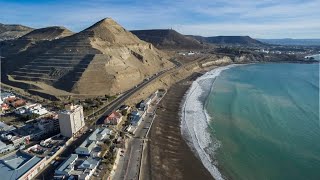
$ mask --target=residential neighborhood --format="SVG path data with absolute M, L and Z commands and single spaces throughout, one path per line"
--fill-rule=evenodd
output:
M 133 107 L 124 104 L 120 106 L 105 117 L 101 124 L 90 125 L 87 121 L 83 111 L 83 106 L 79 104 L 66 104 L 63 110 L 51 111 L 46 108 L 39 102 L 31 102 L 26 100 L 11 92 L 5 92 L 1 93 L 1 106 L 6 108 L 2 108 L 1 115 L 5 121 L 7 116 L 14 116 L 18 119 L 24 119 L 23 123 L 15 120 L 4 122 L 0 121 L 0 154 L 1 174 L 8 174 L 7 179 L 33 179 L 41 174 L 46 176 L 50 175 L 49 179 L 79 179 L 88 180 L 92 178 L 101 179 L 117 175 L 116 169 L 131 141 L 146 115 L 150 110 L 151 104 L 158 98 L 159 90 L 146 99 L 139 102 Z M 77 141 L 85 137 L 77 146 L 72 145 Z M 47 168 L 51 168 L 55 170 L 50 173 L 46 173 Z M 14 166 L 10 163 L 15 160 L 20 163 Z M 140 127 L 140 131 L 145 128 Z M 14 171 L 8 171 L 13 168 Z M 24 167 L 23 169 L 17 167 Z

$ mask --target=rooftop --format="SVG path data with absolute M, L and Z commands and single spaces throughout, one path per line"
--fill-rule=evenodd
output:
M 91 157 L 89 157 L 89 158 L 83 161 L 79 167 L 78 165 L 78 168 L 85 169 L 93 169 L 98 165 L 100 161 L 95 159 Z
M 64 161 L 57 169 L 57 171 L 61 171 L 62 173 L 62 171 L 69 172 L 71 170 L 71 166 L 70 166 L 74 161 L 78 159 L 78 155 L 76 154 L 71 154 L 69 158 Z
M 66 106 L 66 109 L 60 112 L 62 114 L 71 114 L 76 110 L 77 110 L 83 106 L 80 105 L 69 105 L 71 106 Z
M 23 175 L 29 170 L 33 167 L 40 161 L 42 160 L 41 158 L 34 156 L 30 156 L 22 153 L 18 151 L 18 152 L 5 158 L 0 160 L 0 169 L 1 179 L 10 180 L 12 180 L 17 179 Z
M 115 112 L 115 111 L 111 113 L 107 118 L 107 119 L 112 118 L 120 118 L 122 116 L 119 112 Z
M 0 149 L 6 147 L 6 143 L 5 143 L 0 140 Z
M 98 136 L 101 136 L 102 139 L 105 134 L 106 135 L 107 135 L 111 133 L 111 130 L 107 128 L 97 128 L 89 137 L 88 139 L 92 141 L 95 141 L 102 140 L 96 137 Z
M 8 125 L 2 122 L 0 122 L 0 131 L 10 131 L 16 129 L 15 127 L 11 126 Z
M 85 148 L 89 150 L 90 151 L 94 148 L 96 144 L 95 143 L 94 141 L 90 141 L 87 139 L 77 148 Z

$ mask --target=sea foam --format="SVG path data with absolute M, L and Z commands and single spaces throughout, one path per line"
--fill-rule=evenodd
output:
M 210 117 L 207 113 L 204 107 L 204 103 L 206 97 L 202 99 L 204 95 L 207 96 L 210 92 L 213 85 L 213 80 L 224 70 L 225 70 L 238 65 L 228 65 L 228 66 L 216 68 L 206 73 L 202 76 L 198 78 L 194 81 L 189 89 L 186 93 L 184 102 L 181 108 L 181 132 L 188 144 L 200 159 L 204 165 L 216 180 L 223 180 L 223 177 L 216 166 L 218 164 L 214 160 L 214 153 L 216 149 L 220 147 L 220 142 L 211 137 L 207 130 Z

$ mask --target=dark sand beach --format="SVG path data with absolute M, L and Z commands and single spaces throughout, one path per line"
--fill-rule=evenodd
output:
M 142 161 L 143 167 L 141 170 L 141 179 L 178 179 L 189 180 L 198 179 L 205 180 L 213 178 L 207 169 L 203 165 L 202 163 L 195 155 L 182 137 L 180 127 L 180 105 L 186 92 L 194 79 L 203 74 L 197 73 L 186 79 L 179 82 L 171 87 L 159 105 L 159 107 L 156 112 L 157 115 L 153 123 L 152 128 L 149 134 L 150 139 L 147 143 L 145 150 L 144 157 Z

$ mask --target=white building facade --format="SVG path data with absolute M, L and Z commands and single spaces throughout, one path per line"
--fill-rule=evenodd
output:
M 83 111 L 83 107 L 79 105 L 74 106 L 72 105 L 68 107 L 67 106 L 67 110 L 60 112 L 58 115 L 60 130 L 61 135 L 65 136 L 66 137 L 71 137 L 75 135 L 79 130 L 85 126 L 84 119 Z

